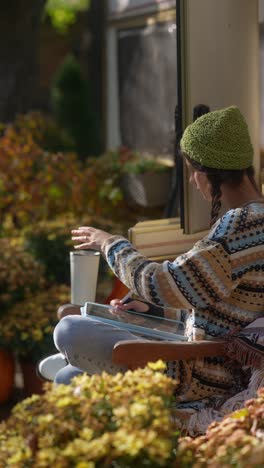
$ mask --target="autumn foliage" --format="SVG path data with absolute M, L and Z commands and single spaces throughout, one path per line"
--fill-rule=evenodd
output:
M 117 223 L 118 219 L 126 218 L 122 197 L 115 186 L 118 182 L 118 168 L 113 158 L 108 162 L 107 157 L 94 158 L 83 162 L 71 150 L 71 141 L 53 119 L 37 112 L 33 112 L 26 115 L 19 115 L 11 125 L 0 125 L 0 281 L 0 312 L 1 322 L 0 346 L 12 349 L 19 356 L 34 352 L 39 358 L 43 356 L 38 350 L 48 349 L 46 345 L 52 343 L 52 332 L 57 319 L 56 308 L 64 302 L 59 288 L 69 284 L 70 268 L 69 262 L 70 240 L 70 231 L 75 225 L 95 225 L 100 228 L 122 234 L 126 233 L 129 223 L 124 230 L 123 223 Z M 30 335 L 30 347 L 25 338 L 33 316 L 37 316 L 35 324 L 36 334 Z M 42 318 L 48 321 L 45 336 L 42 336 Z M 113 184 L 108 184 L 112 176 Z M 124 211 L 120 209 L 122 204 Z
M 41 134 L 33 115 L 30 127 L 15 124 L 6 127 L 0 140 L 0 214 L 2 227 L 10 218 L 15 227 L 22 227 L 29 223 L 33 223 L 43 219 L 50 219 L 66 211 L 73 211 L 77 213 L 84 209 L 87 196 L 85 171 L 74 153 L 67 152 L 63 153 L 59 152 L 55 153 L 43 150 L 38 143 L 41 139 Z

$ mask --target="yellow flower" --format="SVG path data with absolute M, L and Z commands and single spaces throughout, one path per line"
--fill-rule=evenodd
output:
M 32 331 L 33 339 L 37 341 L 39 341 L 43 338 L 43 334 L 41 330 L 37 329 L 36 329 Z
M 56 405 L 58 408 L 66 407 L 67 406 L 71 406 L 72 404 L 72 399 L 73 398 L 65 396 L 67 397 L 60 398 L 57 402 Z
M 88 428 L 83 428 L 81 432 L 80 433 L 80 437 L 88 441 L 91 440 L 94 434 L 94 431 L 92 429 Z
M 148 450 L 151 456 L 158 461 L 163 461 L 169 458 L 172 450 L 172 442 L 173 441 L 168 438 L 159 438 L 155 437 L 155 438 L 151 440 L 151 444 L 148 446 Z
M 130 407 L 130 414 L 132 418 L 134 418 L 140 416 L 148 416 L 149 412 L 149 410 L 148 405 L 144 402 L 140 401 L 142 402 L 137 402 L 133 403 Z
M 144 436 L 142 438 L 142 434 L 136 432 L 129 434 L 125 431 L 122 428 L 115 433 L 115 438 L 113 442 L 114 446 L 116 449 L 118 454 L 122 455 L 126 455 L 135 456 L 145 447 L 145 443 Z
M 95 468 L 95 463 L 90 461 L 91 462 L 80 462 L 76 464 L 75 468 Z
M 76 457 L 80 455 L 87 454 L 85 453 L 89 454 L 90 446 L 89 441 L 85 441 L 81 439 L 76 438 L 73 442 L 68 445 L 62 452 L 64 456 L 69 458 L 72 457 Z
M 54 419 L 54 415 L 49 413 L 49 414 L 39 416 L 38 421 L 39 424 L 45 423 L 44 424 L 48 423 L 47 424 L 53 421 Z
M 29 334 L 25 332 L 22 332 L 21 334 L 21 338 L 22 340 L 26 340 L 29 336 Z
M 16 451 L 17 452 L 6 461 L 8 461 L 8 465 L 7 466 L 15 465 L 16 463 L 29 461 L 32 455 L 32 453 L 29 447 L 23 447 L 23 448 Z
M 162 371 L 166 369 L 166 364 L 161 360 L 159 360 L 155 362 L 150 362 L 147 364 L 149 368 L 155 371 L 157 370 Z
M 118 418 L 122 418 L 128 415 L 129 414 L 128 407 L 124 405 L 121 405 L 119 406 L 113 410 L 114 415 Z
M 56 453 L 54 449 L 52 448 L 46 448 L 44 449 L 40 449 L 38 453 L 38 462 L 47 462 L 51 463 L 55 461 L 56 459 Z M 45 466 L 47 465 L 43 465 L 41 466 Z

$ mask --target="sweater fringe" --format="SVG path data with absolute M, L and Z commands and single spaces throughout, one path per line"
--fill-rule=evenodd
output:
M 227 342 L 227 354 L 229 358 L 238 362 L 245 366 L 252 367 L 256 369 L 262 369 L 264 366 L 264 347 L 259 345 L 258 350 L 254 345 L 254 344 L 244 336 L 242 337 L 238 337 L 230 336 Z

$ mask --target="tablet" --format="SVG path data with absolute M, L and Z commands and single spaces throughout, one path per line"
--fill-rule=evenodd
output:
M 81 312 L 83 316 L 86 316 L 102 322 L 131 332 L 131 333 L 152 339 L 163 340 L 169 340 L 173 341 L 177 340 L 186 341 L 189 339 L 184 334 L 184 324 L 182 321 L 153 316 L 147 313 L 141 313 L 133 311 L 124 311 L 116 313 L 115 314 L 113 306 L 91 302 L 86 302 L 82 308 L 81 306 Z

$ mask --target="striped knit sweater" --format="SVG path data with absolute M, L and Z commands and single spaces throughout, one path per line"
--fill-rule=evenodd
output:
M 264 204 L 260 202 L 253 202 L 240 208 L 230 210 L 216 223 L 207 236 L 195 244 L 191 250 L 177 258 L 172 262 L 166 261 L 161 264 L 151 261 L 142 255 L 123 237 L 113 236 L 104 244 L 102 249 L 108 263 L 120 280 L 139 296 L 147 301 L 166 308 L 192 309 L 188 322 L 186 331 L 192 340 L 199 339 L 213 339 L 218 338 L 237 328 L 242 328 L 264 314 Z M 225 358 L 207 358 L 185 363 L 174 363 L 175 376 L 180 379 L 179 393 L 183 400 L 199 399 L 206 396 L 230 394 L 236 390 L 233 372 L 225 365 Z

